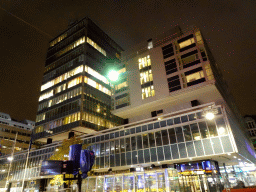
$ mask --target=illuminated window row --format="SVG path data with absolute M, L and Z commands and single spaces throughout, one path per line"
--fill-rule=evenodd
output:
M 39 105 L 38 110 L 39 111 L 45 108 L 53 106 L 56 104 L 62 103 L 63 102 L 69 99 L 77 96 L 82 94 L 82 87 L 78 87 L 80 88 L 77 88 L 69 92 L 52 99 L 52 100 L 47 101 Z
M 66 84 L 62 84 L 64 85 L 61 85 L 54 89 L 54 94 L 56 94 L 65 90 L 66 90 Z
M 116 106 L 121 105 L 127 103 L 129 103 L 129 95 L 127 95 L 127 96 L 122 98 L 115 101 L 115 104 Z
M 111 97 L 111 91 L 95 81 L 87 77 L 84 78 L 85 83 L 103 92 L 106 94 L 110 95 Z
M 140 79 L 141 85 L 148 82 L 153 81 L 152 71 L 150 68 L 150 70 L 140 73 Z
M 139 61 L 139 69 L 141 69 L 148 66 L 151 66 L 151 62 L 150 55 L 146 56 L 148 57 L 140 58 Z
M 214 78 L 213 73 L 211 68 L 210 65 L 211 64 L 206 64 L 205 67 L 206 72 L 208 79 L 209 80 L 215 79 Z
M 52 121 L 43 125 L 39 126 L 35 128 L 35 133 L 43 132 L 44 131 L 58 127 L 64 125 L 75 122 L 80 120 L 80 111 L 79 113 L 75 113 L 62 118 L 54 121 Z
M 41 86 L 41 91 L 42 91 L 51 87 L 71 77 L 77 74 L 82 72 L 83 71 L 83 67 L 82 65 L 78 67 L 58 77 L 52 80 Z
M 103 49 L 93 41 L 89 38 L 87 36 L 87 43 L 88 43 L 101 53 L 105 56 L 106 56 L 106 51 Z
M 105 83 L 105 84 L 109 84 L 109 82 L 105 77 L 94 70 L 86 65 L 85 66 L 85 71 L 89 74 Z
M 57 58 L 58 57 L 64 54 L 78 46 L 84 43 L 85 43 L 85 37 L 83 37 L 79 39 L 73 43 L 69 45 L 57 53 L 56 54 Z
M 84 61 L 84 56 L 83 54 L 78 57 L 64 64 L 53 71 L 45 75 L 44 74 L 43 81 L 44 82 L 49 79 L 53 77 L 57 74 L 57 75 L 60 74 L 61 74 L 65 72 L 70 68 L 72 67 L 74 62 L 80 62 Z
M 121 89 L 125 87 L 128 87 L 128 85 L 127 81 L 124 82 L 118 85 L 115 85 L 115 89 L 116 91 Z
M 95 124 L 101 126 L 108 128 L 111 128 L 115 126 L 115 124 L 114 123 L 100 117 L 93 115 L 89 113 L 84 112 L 83 115 L 82 120 Z
M 53 96 L 53 90 L 50 91 L 46 93 L 45 93 L 39 97 L 39 102 L 52 96 Z
M 187 40 L 180 43 L 179 44 L 180 49 L 181 49 L 190 45 L 194 43 L 195 43 L 195 42 L 194 38 L 191 38 Z
M 36 122 L 39 122 L 45 120 L 45 113 L 41 114 L 36 116 Z
M 146 98 L 155 96 L 155 92 L 153 84 L 152 86 L 147 87 L 142 89 L 142 99 L 145 99 Z
M 82 76 L 81 76 L 79 77 L 78 77 L 68 82 L 68 87 L 66 88 L 70 88 L 79 84 L 82 83 Z
M 186 81 L 187 83 L 195 81 L 199 79 L 204 78 L 204 74 L 203 71 L 201 71 L 185 76 L 186 77 Z
M 52 96 L 53 96 L 53 93 L 56 94 L 61 92 L 76 85 L 81 83 L 82 81 L 82 76 L 81 76 L 79 77 L 78 77 L 68 82 L 67 85 L 65 84 L 59 86 L 53 90 L 49 91 L 50 92 L 45 93 L 39 97 L 39 102 Z
M 64 34 L 60 36 L 54 40 L 50 42 L 50 47 L 54 46 L 56 44 L 61 41 L 65 38 L 67 37 L 67 33 Z
M 77 101 L 70 103 L 67 104 L 57 108 L 55 108 L 45 113 L 43 113 L 39 115 L 37 115 L 37 119 L 36 117 L 37 122 L 44 121 L 42 120 L 48 119 L 54 117 L 58 115 L 60 115 L 71 110 L 76 109 L 79 107 L 80 107 L 80 103 L 77 99 Z
M 53 93 L 56 94 L 74 86 L 78 85 L 78 84 L 82 83 L 83 78 L 82 79 L 82 76 L 76 78 L 72 80 L 71 80 L 66 84 L 61 85 L 54 89 L 54 91 L 52 90 L 40 96 L 39 101 L 41 101 L 50 97 L 53 96 Z M 88 84 L 93 87 L 111 96 L 111 91 L 105 87 L 91 79 L 87 77 L 85 77 L 84 80 L 85 83 Z
M 81 54 L 84 53 L 84 47 L 79 47 L 81 48 L 77 48 L 76 51 L 74 51 L 66 55 L 62 58 L 56 61 L 49 63 L 47 63 L 47 67 L 46 67 L 44 72 L 46 73 L 46 72 L 55 68 L 56 67 L 61 66 L 59 65 L 65 66 L 62 64 L 66 64 L 66 63 L 71 61 L 72 63 L 72 59 L 74 62 L 74 60 L 79 61 Z

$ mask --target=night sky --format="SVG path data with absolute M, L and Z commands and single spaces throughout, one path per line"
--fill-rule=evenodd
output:
M 178 0 L 174 1 L 154 0 L 124 0 L 120 1 L 116 0 L 93 0 L 89 1 L 83 0 L 78 0 L 74 1 L 68 0 L 21 0 L 17 1 L 1 0 L 0 3 L 0 111 L 9 114 L 14 118 L 19 120 L 26 119 L 35 120 L 38 102 L 39 91 L 43 74 L 44 63 L 49 41 L 67 28 L 68 24 L 76 19 L 81 19 L 86 16 L 90 18 L 104 31 L 125 50 L 132 46 L 170 29 L 177 24 L 183 29 L 193 25 L 199 27 L 209 46 L 221 71 L 229 86 L 230 90 L 233 95 L 242 114 L 256 114 L 256 85 L 255 87 L 256 77 L 255 53 L 256 47 L 256 16 L 255 12 L 256 0 L 237 1 L 227 1 L 223 0 L 219 1 L 193 1 L 189 0 L 185 1 Z

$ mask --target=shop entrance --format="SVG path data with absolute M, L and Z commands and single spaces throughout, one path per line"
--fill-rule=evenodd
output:
M 180 187 L 182 191 L 187 192 L 209 192 L 208 183 L 207 184 L 207 179 L 206 175 L 180 175 L 179 178 Z

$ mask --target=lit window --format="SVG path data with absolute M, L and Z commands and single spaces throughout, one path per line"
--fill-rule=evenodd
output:
M 206 64 L 208 65 L 205 65 L 206 75 L 207 73 L 208 80 L 210 80 L 214 79 L 214 78 L 211 67 L 210 68 L 210 64 Z
M 149 54 L 147 57 L 141 58 L 137 61 L 139 61 L 139 69 L 141 69 L 148 66 L 151 66 L 151 60 Z
M 52 96 L 53 96 L 53 90 L 50 91 L 46 93 L 45 93 L 39 97 L 39 102 Z
M 189 40 L 184 41 L 179 44 L 180 48 L 181 49 L 194 43 L 195 43 L 195 42 L 194 38 L 190 38 L 192 39 L 187 39 Z
M 142 89 L 142 99 L 145 99 L 146 98 L 155 96 L 155 92 L 153 84 L 152 86 L 147 87 Z
M 202 37 L 200 31 L 197 31 L 195 34 L 197 41 L 198 44 L 203 44 Z
M 199 72 L 194 73 L 187 76 L 186 75 L 186 79 L 187 83 L 200 79 L 204 77 L 204 75 L 203 71 L 199 71 Z
M 87 43 L 88 43 L 101 53 L 105 56 L 106 56 L 106 51 L 104 50 L 89 38 L 87 36 Z

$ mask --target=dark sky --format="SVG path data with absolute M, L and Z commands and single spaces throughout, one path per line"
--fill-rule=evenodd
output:
M 75 19 L 80 19 L 86 16 L 90 17 L 94 22 L 122 47 L 126 49 L 140 42 L 170 29 L 177 24 L 183 29 L 188 27 L 194 25 L 200 28 L 210 47 L 217 63 L 223 74 L 242 114 L 256 114 L 256 71 L 255 59 L 256 41 L 256 16 L 255 12 L 256 0 L 237 1 L 239 0 L 227 1 L 223 0 L 217 1 L 193 1 L 189 0 L 185 1 L 177 0 L 173 1 L 155 0 L 93 0 L 89 1 L 83 0 L 78 0 L 74 1 L 70 0 L 21 0 L 17 1 L 1 0 L 0 3 L 0 111 L 10 114 L 14 118 L 19 120 L 26 119 L 35 120 L 39 94 L 39 90 L 43 74 L 44 64 L 48 43 L 51 39 L 67 28 L 69 22 Z

